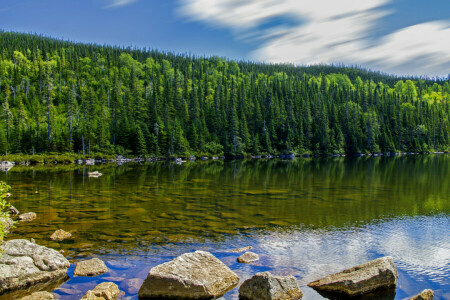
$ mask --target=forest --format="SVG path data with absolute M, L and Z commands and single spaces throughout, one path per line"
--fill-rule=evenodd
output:
M 401 78 L 367 70 L 342 66 L 318 66 L 304 67 L 285 64 L 268 64 L 245 61 L 234 61 L 218 57 L 200 57 L 153 50 L 76 43 L 35 35 L 0 31 L 0 153 L 30 154 L 47 153 L 71 153 L 86 154 L 95 153 L 131 155 L 146 157 L 187 157 L 191 155 L 220 155 L 239 156 L 289 153 L 322 155 L 391 152 L 425 152 L 450 150 L 450 80 L 413 77 Z

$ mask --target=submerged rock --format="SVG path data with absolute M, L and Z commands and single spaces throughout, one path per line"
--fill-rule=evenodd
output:
M 239 290 L 239 295 L 240 299 L 255 300 L 289 300 L 300 299 L 304 296 L 297 284 L 295 277 L 291 276 L 274 276 L 269 272 L 261 272 L 263 273 L 258 273 L 248 280 L 244 281 Z
M 25 213 L 18 216 L 19 221 L 30 222 L 36 219 L 37 216 L 36 213 L 32 212 L 27 212 L 29 213 Z
M 121 283 L 120 286 L 123 290 L 124 290 L 129 294 L 137 294 L 138 292 L 140 287 L 141 287 L 144 280 L 139 278 L 131 278 L 133 279 L 128 279 Z
M 120 291 L 117 285 L 113 283 L 109 282 L 103 282 L 95 287 L 94 289 L 87 292 L 81 299 L 82 300 L 114 300 L 118 298 L 120 294 Z
M 432 300 L 434 296 L 434 294 L 432 290 L 431 289 L 427 289 L 425 290 L 424 290 L 420 293 L 417 295 L 409 299 L 411 300 Z
M 72 237 L 72 234 L 61 229 L 60 229 L 56 231 L 50 236 L 50 240 L 51 239 L 55 241 L 64 241 L 62 240 L 67 239 Z
M 21 298 L 21 300 L 45 300 L 56 299 L 54 295 L 53 294 L 46 291 L 39 291 L 41 292 L 36 292 L 30 295 Z
M 236 248 L 238 249 L 233 249 L 227 252 L 235 253 L 238 253 L 247 251 L 253 249 L 253 247 L 251 246 L 246 246 L 248 247 Z
M 20 290 L 30 290 L 30 287 L 36 284 L 40 285 L 40 289 L 45 286 L 68 278 L 67 271 L 70 265 L 69 261 L 63 256 L 55 250 L 32 243 L 27 240 L 20 239 L 18 240 L 11 240 L 4 243 L 1 247 L 3 252 L 0 258 L 0 295 Z
M 209 299 L 220 296 L 236 286 L 239 282 L 239 277 L 217 258 L 208 252 L 202 251 L 197 251 L 193 253 L 187 253 L 180 256 L 169 262 L 157 266 L 151 269 L 139 291 L 139 298 L 165 298 L 200 299 Z
M 397 284 L 398 273 L 393 260 L 392 257 L 387 256 L 345 270 L 335 274 L 329 275 L 323 278 L 308 284 L 308 286 L 320 291 L 331 293 L 345 294 L 349 296 L 356 296 L 380 290 L 394 289 Z
M 238 257 L 237 260 L 240 263 L 250 263 L 259 260 L 259 255 L 255 253 L 251 252 L 245 252 L 245 253 Z
M 108 272 L 108 269 L 103 261 L 97 258 L 94 258 L 90 260 L 81 261 L 77 263 L 75 268 L 74 275 L 77 276 L 97 276 Z

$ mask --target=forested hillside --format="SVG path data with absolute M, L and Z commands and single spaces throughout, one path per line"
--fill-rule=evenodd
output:
M 156 156 L 202 154 L 272 154 L 292 152 L 299 154 L 312 153 L 320 154 L 401 151 L 427 152 L 450 150 L 450 82 L 415 79 L 401 79 L 351 68 L 319 66 L 307 68 L 288 65 L 274 65 L 229 61 L 218 57 L 202 58 L 148 50 L 71 43 L 32 35 L 0 32 L 0 153 L 31 153 L 92 151 L 110 154 L 128 154 Z

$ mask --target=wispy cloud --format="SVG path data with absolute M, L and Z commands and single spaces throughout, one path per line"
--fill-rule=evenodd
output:
M 105 7 L 109 8 L 120 7 L 128 5 L 138 1 L 139 0 L 106 0 L 107 4 Z
M 374 33 L 381 24 L 383 17 L 393 12 L 384 8 L 392 0 L 317 0 L 313 1 L 305 0 L 181 0 L 180 12 L 191 19 L 232 30 L 239 37 L 255 37 L 263 41 L 261 46 L 252 53 L 252 58 L 268 62 L 288 62 L 300 64 L 335 63 L 354 64 L 403 75 L 413 75 L 446 76 L 450 67 L 450 22 L 438 21 L 423 23 L 404 28 L 380 38 L 374 38 Z M 280 24 L 266 26 L 272 19 L 295 19 L 298 23 Z

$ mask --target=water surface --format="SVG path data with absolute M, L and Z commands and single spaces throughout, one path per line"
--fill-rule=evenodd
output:
M 37 243 L 65 251 L 65 255 L 73 262 L 83 259 L 97 257 L 105 261 L 111 272 L 95 278 L 73 277 L 73 265 L 69 270 L 70 280 L 55 291 L 64 299 L 79 299 L 88 290 L 103 281 L 115 281 L 125 293 L 125 299 L 137 299 L 137 289 L 151 267 L 170 260 L 183 253 L 201 249 L 209 251 L 219 258 L 241 277 L 241 282 L 257 272 L 268 270 L 277 275 L 295 275 L 307 299 L 324 299 L 318 293 L 306 287 L 307 283 L 327 274 L 386 255 L 392 256 L 399 270 L 399 285 L 394 299 L 404 299 L 428 287 L 435 291 L 438 299 L 450 299 L 450 156 L 446 155 L 385 158 L 358 158 L 271 160 L 189 162 L 182 165 L 157 162 L 140 165 L 106 166 L 93 166 L 15 167 L 7 173 L 0 173 L 0 179 L 13 186 L 12 203 L 22 212 L 35 211 L 39 218 L 31 223 L 20 223 L 10 238 L 34 238 Z M 227 250 L 251 245 L 262 258 L 254 264 L 245 265 L 235 262 L 238 255 Z M 75 239 L 58 243 L 48 239 L 52 232 L 59 228 L 70 231 Z M 105 174 L 99 178 L 88 178 L 86 172 L 97 170 Z M 238 299 L 237 288 L 224 295 L 224 299 Z

